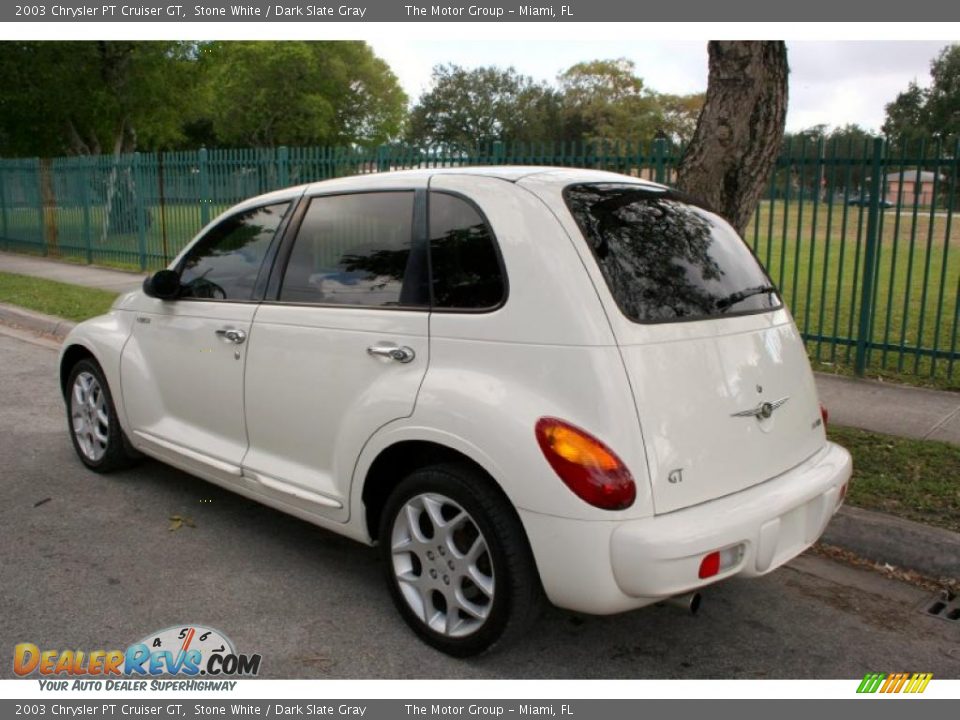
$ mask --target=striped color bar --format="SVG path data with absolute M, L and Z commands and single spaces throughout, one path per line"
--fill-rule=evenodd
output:
M 897 693 L 907 693 L 916 694 L 923 693 L 932 678 L 932 673 L 867 673 L 855 692 L 869 694 L 880 692 L 886 694 Z

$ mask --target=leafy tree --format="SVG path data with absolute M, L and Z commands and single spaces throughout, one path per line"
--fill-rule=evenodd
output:
M 517 72 L 514 68 L 482 67 L 470 70 L 454 64 L 437 66 L 433 69 L 432 88 L 420 97 L 410 114 L 406 138 L 409 142 L 421 145 L 441 144 L 451 148 L 469 150 L 495 141 L 526 142 L 557 138 L 559 115 L 559 100 L 555 92 L 547 86 Z
M 181 120 L 192 99 L 191 92 L 195 80 L 194 45 L 181 42 L 96 41 L 52 42 L 0 42 L 0 75 L 5 79 L 0 85 L 0 153 L 7 155 L 94 155 L 106 152 L 129 152 L 137 148 L 155 148 L 177 143 L 181 138 Z
M 789 182 L 794 198 L 802 190 L 806 197 L 811 198 L 819 191 L 823 200 L 842 197 L 846 191 L 851 197 L 863 192 L 868 160 L 871 154 L 873 133 L 856 124 L 849 124 L 831 129 L 825 124 L 819 124 L 795 133 L 784 133 L 781 152 L 786 159 L 796 162 L 778 170 L 774 184 L 777 194 L 783 197 Z M 835 159 L 861 161 L 835 165 L 830 162 Z M 808 164 L 815 158 L 823 158 L 823 164 Z M 800 167 L 800 159 L 808 161 L 807 165 Z
M 922 88 L 915 82 L 911 82 L 906 90 L 900 93 L 895 100 L 886 106 L 886 118 L 882 130 L 892 139 L 913 144 L 923 138 L 938 137 L 952 137 L 960 135 L 960 43 L 944 47 L 931 64 L 931 86 L 927 89 Z
M 562 100 L 564 121 L 578 137 L 590 141 L 651 139 L 666 126 L 665 113 L 656 95 L 645 88 L 643 80 L 637 75 L 633 61 L 622 58 L 614 60 L 597 60 L 575 64 L 560 75 L 558 79 Z
M 882 128 L 883 132 L 892 139 L 909 142 L 928 135 L 926 127 L 926 91 L 920 87 L 917 83 L 912 81 L 905 92 L 899 93 L 896 99 L 885 106 L 886 118 Z
M 518 73 L 514 68 L 483 67 L 471 70 L 455 65 L 441 65 L 434 69 L 432 88 L 419 99 L 410 116 L 406 140 L 419 145 L 440 144 L 455 148 L 470 149 L 495 141 L 530 143 L 547 142 L 650 141 L 659 134 L 679 143 L 687 141 L 692 134 L 703 100 L 703 95 L 661 95 L 646 89 L 632 62 L 621 59 L 578 63 L 560 74 L 555 88 Z
M 697 93 L 687 95 L 657 94 L 656 98 L 662 109 L 663 116 L 662 133 L 675 143 L 679 145 L 684 145 L 690 141 L 696 128 L 697 122 L 704 103 L 705 93 Z
M 375 55 L 366 43 L 359 41 L 263 41 L 259 42 L 216 42 L 203 46 L 201 56 L 206 105 L 209 109 L 209 129 L 220 144 L 265 146 L 325 144 L 330 145 L 376 145 L 384 143 L 399 134 L 404 117 L 407 99 L 390 67 Z M 205 130 L 204 120 L 194 119 L 193 131 L 202 135 Z

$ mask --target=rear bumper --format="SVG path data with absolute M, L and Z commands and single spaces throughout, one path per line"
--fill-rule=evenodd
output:
M 640 520 L 610 523 L 569 521 L 522 512 L 547 595 L 556 605 L 583 612 L 606 614 L 643 606 L 670 596 L 688 592 L 732 576 L 759 576 L 781 566 L 817 541 L 840 504 L 840 492 L 852 473 L 851 455 L 844 449 L 829 442 L 820 452 L 787 473 L 746 490 L 696 506 Z M 733 547 L 738 549 L 736 561 L 711 578 L 699 579 L 698 572 L 704 554 Z

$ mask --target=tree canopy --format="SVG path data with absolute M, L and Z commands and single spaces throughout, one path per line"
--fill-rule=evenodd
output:
M 201 62 L 204 101 L 215 137 L 221 144 L 261 146 L 335 144 L 379 145 L 396 136 L 404 119 L 407 99 L 394 74 L 383 60 L 377 58 L 366 43 L 359 41 L 328 41 L 234 42 L 213 42 L 202 47 Z
M 469 149 L 496 141 L 511 143 L 624 141 L 646 143 L 658 137 L 682 143 L 691 138 L 705 96 L 661 94 L 648 88 L 632 61 L 621 58 L 580 62 L 559 73 L 554 83 L 538 81 L 511 68 L 440 65 L 434 68 L 432 84 L 408 112 L 406 97 L 390 67 L 361 41 L 159 42 L 135 41 L 68 41 L 0 43 L 0 72 L 6 81 L 0 87 L 0 156 L 58 156 L 235 146 L 321 145 L 376 146 L 399 142 Z
M 457 65 L 436 65 L 432 74 L 433 87 L 423 94 L 411 111 L 406 136 L 408 141 L 422 145 L 439 144 L 457 148 L 469 148 L 496 141 L 526 141 L 549 138 L 559 122 L 559 103 L 555 92 L 547 86 L 519 73 L 512 67 L 504 69 L 492 66 L 469 70 Z
M 518 73 L 514 68 L 483 67 L 470 70 L 456 65 L 441 65 L 434 68 L 431 88 L 420 97 L 411 112 L 406 135 L 407 142 L 426 145 L 436 143 L 459 148 L 471 148 L 494 141 L 513 142 L 633 141 L 648 142 L 658 136 L 683 143 L 692 135 L 704 96 L 659 94 L 647 88 L 632 62 L 621 58 L 577 63 L 561 73 L 555 86 Z
M 658 97 L 646 88 L 642 79 L 636 74 L 634 62 L 622 58 L 615 60 L 598 60 L 574 64 L 559 76 L 564 117 L 582 139 L 593 141 L 607 140 L 652 139 L 665 126 L 664 113 Z
M 407 99 L 391 69 L 363 42 L 352 41 L 203 43 L 120 41 L 72 42 L 0 42 L 0 155 L 31 156 L 80 155 L 214 145 L 345 144 L 378 145 L 398 136 L 404 119 Z
M 945 46 L 931 64 L 931 86 L 923 89 L 915 80 L 886 107 L 886 119 L 883 126 L 884 133 L 894 139 L 911 143 L 923 138 L 960 136 L 960 44 Z
M 5 79 L 0 85 L 0 153 L 11 155 L 95 154 L 133 150 L 138 144 L 150 147 L 173 144 L 181 139 L 181 119 L 188 108 L 194 79 L 192 71 L 194 45 L 181 42 L 99 41 L 95 42 L 68 41 L 64 42 L 0 42 L 0 75 Z

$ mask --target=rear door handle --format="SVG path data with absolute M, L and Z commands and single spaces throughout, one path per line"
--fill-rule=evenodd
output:
M 384 357 L 402 363 L 410 363 L 415 357 L 415 353 L 412 348 L 405 346 L 398 346 L 392 343 L 378 343 L 367 348 L 367 353 L 372 356 Z
M 237 344 L 241 344 L 245 342 L 247 336 L 244 330 L 233 328 L 222 328 L 215 331 L 216 335 L 227 341 Z

